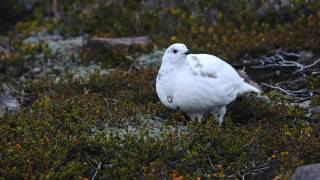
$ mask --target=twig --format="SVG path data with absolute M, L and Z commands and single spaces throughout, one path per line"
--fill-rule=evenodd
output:
M 313 63 L 304 67 L 304 69 L 306 69 L 314 66 L 320 62 L 320 59 L 317 60 Z
M 110 115 L 111 113 L 109 106 L 109 103 L 107 98 L 103 98 L 106 103 L 107 110 L 109 113 Z
M 210 156 L 208 154 L 208 159 L 210 164 L 213 169 L 215 169 L 212 163 Z
M 100 162 L 99 162 L 95 172 L 92 178 L 90 179 L 93 180 L 96 178 L 96 177 L 98 173 L 98 172 L 101 168 L 102 163 Z
M 271 85 L 266 83 L 261 83 L 261 85 L 274 89 L 278 90 L 282 92 L 291 97 L 298 98 L 298 99 L 300 102 L 308 100 L 311 98 L 313 92 L 310 92 L 307 88 L 295 91 L 291 90 L 287 90 L 280 87 Z
M 285 59 L 289 56 L 295 56 L 296 60 L 297 59 L 301 57 L 301 52 L 300 54 L 294 53 L 288 53 L 280 51 L 273 56 L 269 57 L 263 57 L 265 58 L 260 60 L 261 64 L 262 65 L 251 66 L 251 68 L 255 68 L 260 69 L 260 68 L 277 67 L 294 67 L 298 69 L 291 74 L 295 74 L 300 73 L 303 75 L 306 75 L 302 72 L 305 70 L 313 67 L 319 63 L 320 61 L 320 59 L 317 59 L 316 61 L 309 65 L 300 64 L 300 63 L 296 61 L 290 61 Z
M 239 174 L 233 174 L 226 177 L 230 178 L 234 177 Z
M 320 62 L 320 58 L 313 63 L 309 65 L 304 66 L 300 69 L 294 72 L 294 74 L 305 70 L 306 69 L 310 68 L 316 65 Z
M 298 67 L 300 69 L 301 69 L 305 66 L 297 62 L 293 61 L 288 61 L 283 59 L 283 60 L 278 63 L 282 64 L 291 65 Z
M 285 55 L 286 56 L 296 56 L 294 57 L 298 58 L 304 53 L 302 52 L 298 53 L 290 52 L 285 52 L 281 51 L 283 52 L 279 52 Z
M 271 67 L 298 67 L 296 65 L 292 64 L 277 64 L 273 63 L 275 64 L 261 65 L 251 66 L 251 68 L 259 69 Z
M 260 172 L 260 171 L 270 168 L 267 166 L 263 167 L 257 169 L 254 169 L 253 172 Z
M 292 93 L 287 90 L 283 89 L 283 88 L 271 85 L 270 85 L 266 83 L 261 83 L 261 85 L 274 89 L 276 89 L 290 96 L 296 96 L 296 95 Z

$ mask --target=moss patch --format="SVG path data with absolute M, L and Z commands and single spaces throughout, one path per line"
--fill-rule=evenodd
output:
M 87 84 L 78 83 L 44 86 L 51 89 L 52 94 L 45 90 L 39 92 L 39 97 L 32 107 L 32 111 L 26 108 L 17 114 L 0 118 L 2 136 L 0 149 L 1 155 L 1 175 L 10 178 L 30 178 L 34 177 L 61 178 L 70 178 L 91 177 L 100 162 L 102 168 L 98 170 L 99 177 L 104 178 L 138 177 L 153 178 L 168 177 L 174 171 L 183 176 L 188 177 L 204 176 L 209 177 L 225 177 L 235 174 L 235 178 L 245 173 L 252 172 L 257 167 L 264 164 L 269 169 L 273 169 L 271 176 L 280 175 L 284 178 L 294 167 L 304 164 L 315 162 L 320 156 L 318 148 L 320 144 L 319 137 L 319 125 L 303 124 L 303 115 L 298 111 L 282 105 L 266 104 L 259 102 L 254 103 L 249 99 L 239 99 L 227 114 L 226 122 L 223 127 L 217 127 L 217 123 L 209 116 L 203 124 L 189 122 L 182 113 L 169 111 L 162 106 L 157 99 L 154 88 L 155 70 L 145 70 L 130 73 L 117 71 L 107 78 L 93 75 Z M 239 116 L 236 107 L 252 114 L 241 117 L 247 117 L 245 122 L 229 120 Z

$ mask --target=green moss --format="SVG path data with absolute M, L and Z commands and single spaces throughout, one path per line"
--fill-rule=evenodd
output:
M 145 70 L 136 72 L 126 72 L 116 71 L 106 79 L 99 76 L 92 76 L 90 81 L 85 84 L 75 82 L 70 84 L 42 84 L 43 88 L 51 88 L 50 93 L 45 96 L 40 95 L 32 107 L 32 111 L 25 109 L 17 114 L 0 118 L 0 133 L 2 134 L 0 150 L 1 154 L 0 164 L 2 168 L 0 174 L 9 178 L 36 177 L 59 178 L 68 178 L 89 177 L 93 175 L 92 169 L 96 169 L 100 161 L 103 165 L 98 174 L 100 178 L 143 177 L 150 178 L 170 177 L 170 173 L 174 170 L 178 171 L 180 175 L 193 177 L 198 176 L 220 176 L 224 177 L 235 173 L 240 174 L 248 166 L 247 172 L 254 168 L 251 163 L 258 165 L 264 163 L 277 169 L 272 175 L 284 175 L 288 171 L 299 165 L 315 162 L 320 156 L 318 149 L 320 142 L 318 137 L 319 125 L 308 125 L 303 123 L 303 116 L 299 114 L 297 110 L 281 105 L 268 104 L 248 98 L 239 99 L 230 108 L 227 114 L 226 123 L 221 127 L 217 127 L 217 123 L 209 116 L 203 124 L 188 122 L 181 112 L 172 112 L 163 107 L 157 100 L 154 87 L 155 70 Z M 239 121 L 239 109 L 250 112 L 245 121 Z M 39 94 L 50 92 L 42 89 Z M 83 95 L 84 91 L 90 94 Z M 155 136 L 154 132 L 161 133 Z M 158 132 L 153 130 L 159 128 Z
M 133 46 L 125 47 L 111 47 L 111 46 L 107 48 L 102 46 L 87 46 L 82 49 L 81 56 L 81 63 L 84 64 L 89 64 L 93 62 L 101 64 L 103 68 L 113 68 L 115 67 L 125 69 L 129 69 L 134 62 L 135 64 L 135 59 L 141 55 L 141 54 L 149 52 L 152 48 L 151 45 L 147 45 L 143 46 L 131 45 Z
M 178 42 L 183 42 L 193 49 L 199 51 L 211 52 L 225 58 L 230 61 L 236 60 L 247 54 L 254 56 L 264 54 L 280 47 L 289 50 L 299 50 L 312 49 L 318 52 L 320 45 L 318 41 L 314 41 L 314 37 L 318 37 L 319 22 L 319 2 L 313 2 L 306 3 L 301 1 L 290 2 L 292 5 L 282 7 L 281 3 L 273 5 L 267 1 L 262 1 L 250 2 L 246 0 L 225 2 L 226 1 L 215 0 L 217 1 L 203 1 L 193 4 L 191 9 L 189 3 L 185 4 L 180 4 L 166 5 L 161 2 L 156 2 L 151 6 L 140 1 L 110 3 L 102 3 L 98 4 L 80 1 L 67 1 L 59 5 L 59 8 L 64 17 L 57 20 L 48 20 L 44 16 L 46 13 L 48 4 L 45 3 L 36 10 L 34 14 L 35 19 L 17 25 L 17 31 L 27 32 L 37 27 L 45 28 L 52 32 L 63 32 L 64 34 L 71 35 L 87 33 L 97 36 L 111 37 L 143 35 L 148 35 L 154 40 L 157 45 L 167 47 L 169 43 Z M 276 10 L 273 6 L 278 6 L 281 10 Z

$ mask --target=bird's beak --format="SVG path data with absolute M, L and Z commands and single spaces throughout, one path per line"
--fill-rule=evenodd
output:
M 190 52 L 192 51 L 188 50 L 183 54 L 187 55 L 192 53 Z

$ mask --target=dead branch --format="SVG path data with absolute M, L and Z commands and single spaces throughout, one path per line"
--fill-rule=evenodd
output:
M 289 90 L 276 86 L 271 85 L 266 83 L 262 83 L 260 84 L 269 88 L 278 90 L 282 92 L 291 97 L 297 98 L 301 101 L 303 101 L 307 100 L 311 98 L 311 94 L 312 94 L 307 88 L 299 90 L 293 91 L 295 90 Z
M 309 65 L 304 66 L 298 70 L 293 73 L 297 73 L 305 70 L 315 66 L 316 65 L 320 62 L 320 58 L 313 63 Z
M 90 179 L 93 180 L 95 179 L 97 175 L 99 170 L 101 169 L 102 164 L 103 163 L 99 162 L 95 172 L 92 178 Z
M 278 90 L 286 94 L 287 95 L 291 96 L 295 96 L 295 94 L 289 91 L 277 86 L 270 85 L 266 83 L 261 83 L 261 85 L 274 89 Z
M 215 169 L 215 168 L 212 163 L 210 156 L 208 154 L 208 159 L 210 164 L 213 169 Z
M 291 74 L 295 74 L 300 73 L 305 76 L 304 71 L 307 69 L 309 69 L 315 66 L 320 62 L 320 58 L 315 61 L 311 64 L 307 65 L 302 64 L 296 61 L 288 60 L 286 59 L 292 59 L 292 57 L 297 60 L 298 59 L 300 58 L 302 54 L 300 53 L 289 53 L 278 50 L 275 55 L 270 57 L 265 57 L 260 59 L 260 65 L 255 65 L 250 67 L 253 68 L 260 69 L 265 68 L 284 67 L 292 67 L 297 69 Z

